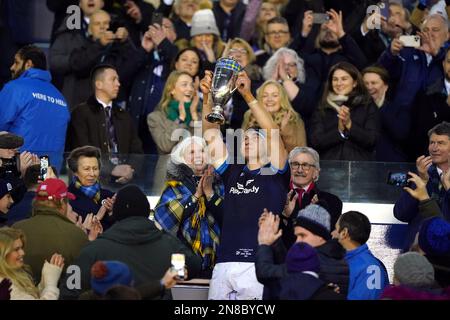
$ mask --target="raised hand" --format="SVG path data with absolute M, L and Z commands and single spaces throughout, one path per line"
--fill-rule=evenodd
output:
M 142 14 L 140 9 L 136 4 L 135 2 L 131 0 L 127 0 L 125 4 L 125 6 L 127 9 L 126 13 L 138 24 L 139 23 L 142 21 Z
M 426 182 L 423 181 L 419 176 L 412 172 L 408 172 L 408 173 L 411 178 L 408 179 L 408 182 L 412 182 L 416 185 L 416 189 L 413 189 L 409 187 L 404 187 L 403 189 L 408 192 L 411 196 L 420 201 L 422 201 L 426 200 L 430 198 L 427 191 L 426 186 Z
M 287 195 L 285 204 L 282 215 L 286 217 L 287 218 L 289 218 L 292 214 L 295 208 L 297 202 L 298 196 L 298 195 L 295 190 L 290 190 L 288 194 Z
M 403 43 L 398 39 L 400 38 L 394 38 L 391 43 L 391 51 L 392 55 L 396 56 L 400 54 L 400 52 L 404 47 Z
M 120 40 L 118 41 L 125 42 L 128 38 L 129 34 L 126 28 L 122 27 L 119 27 L 116 31 L 115 35 L 115 39 Z
M 421 156 L 417 158 L 416 163 L 416 167 L 419 175 L 421 179 L 427 182 L 429 178 L 428 172 L 428 168 L 432 165 L 432 160 L 431 156 Z
M 276 240 L 280 238 L 283 230 L 279 229 L 279 225 L 280 219 L 278 215 L 275 215 L 271 212 L 269 212 L 265 219 L 263 219 L 260 225 L 258 233 L 258 245 L 272 245 Z
M 338 115 L 339 120 L 338 123 L 338 130 L 342 132 L 346 130 L 350 130 L 352 124 L 350 114 L 350 109 L 347 107 L 343 105 L 339 110 Z
M 150 52 L 154 49 L 155 45 L 155 44 L 152 39 L 151 32 L 150 30 L 149 30 L 145 32 L 141 41 L 141 45 L 144 50 L 149 53 Z
M 152 38 L 152 40 L 157 47 L 166 37 L 166 34 L 163 28 L 158 24 L 154 24 L 149 26 L 149 30 Z
M 345 33 L 343 26 L 343 18 L 342 11 L 337 12 L 333 9 L 327 12 L 330 18 L 326 25 L 329 30 L 336 34 L 339 39 L 343 37 Z
M 204 96 L 204 101 L 207 101 L 207 97 L 211 90 L 212 84 L 213 72 L 209 70 L 207 70 L 205 71 L 205 75 L 203 78 L 200 82 L 200 89 Z
M 312 30 L 314 17 L 313 16 L 313 12 L 312 10 L 308 10 L 304 12 L 304 17 L 302 23 L 302 36 L 306 38 Z

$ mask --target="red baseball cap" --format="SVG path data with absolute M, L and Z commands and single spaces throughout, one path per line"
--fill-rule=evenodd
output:
M 64 181 L 59 179 L 53 178 L 49 178 L 40 183 L 37 189 L 36 194 L 36 199 L 41 200 L 47 200 L 60 199 L 67 198 L 71 200 L 75 200 L 76 199 L 75 195 L 69 192 L 67 187 Z M 48 194 L 45 196 L 39 196 L 39 193 L 43 194 L 43 192 Z

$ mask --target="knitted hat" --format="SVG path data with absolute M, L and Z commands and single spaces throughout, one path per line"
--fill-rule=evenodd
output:
M 422 287 L 426 287 L 434 284 L 435 280 L 434 275 L 434 270 L 432 265 L 425 257 L 420 254 L 416 252 L 407 252 L 399 256 L 394 264 L 394 275 L 396 279 L 400 282 L 400 284 L 418 288 Z
M 13 188 L 12 189 L 12 184 L 3 179 L 0 179 L 0 199 L 4 197 L 6 194 L 10 193 Z
M 133 279 L 129 267 L 125 264 L 121 262 L 117 261 L 98 261 L 91 267 L 91 287 L 95 293 L 103 296 L 111 287 L 118 285 L 132 286 Z
M 286 266 L 288 272 L 295 272 L 312 271 L 318 273 L 320 269 L 320 264 L 318 256 L 316 251 L 313 247 L 308 244 L 304 242 L 297 242 L 290 248 L 287 254 L 286 259 Z
M 191 37 L 198 35 L 205 34 L 212 34 L 220 36 L 220 34 L 216 22 L 214 15 L 212 10 L 208 9 L 202 9 L 204 10 L 199 10 L 195 12 L 192 18 L 192 21 L 190 33 Z
M 113 206 L 113 216 L 115 220 L 119 221 L 129 217 L 136 216 L 148 217 L 150 213 L 150 206 L 146 196 L 138 186 L 134 185 L 129 185 L 122 188 L 117 192 L 116 199 Z
M 450 256 L 450 223 L 441 218 L 437 217 L 434 217 L 423 221 L 420 230 L 418 240 L 420 248 L 428 255 L 433 255 L 444 256 L 442 255 Z
M 299 226 L 304 228 L 308 230 L 314 234 L 319 236 L 327 240 L 331 239 L 330 216 L 327 210 L 320 206 L 315 204 L 310 204 L 305 208 L 299 211 L 298 215 L 295 222 L 295 226 Z

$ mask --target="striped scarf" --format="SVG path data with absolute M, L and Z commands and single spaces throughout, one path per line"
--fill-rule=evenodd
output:
M 85 195 L 89 198 L 93 200 L 96 204 L 99 204 L 100 198 L 100 183 L 97 181 L 94 185 L 90 186 L 84 186 L 80 183 L 79 179 L 75 176 L 73 180 L 76 189 L 78 189 Z
M 216 251 L 219 245 L 220 233 L 219 227 L 212 214 L 207 214 L 205 196 L 199 197 L 197 207 L 192 215 L 190 216 L 180 225 L 184 207 L 189 200 L 192 194 L 186 186 L 180 181 L 171 180 L 166 182 L 166 187 L 155 209 L 155 217 L 160 225 L 166 230 L 171 230 L 176 233 L 179 231 L 183 237 L 190 245 L 194 253 L 202 257 L 202 268 L 205 270 L 214 266 L 216 258 Z

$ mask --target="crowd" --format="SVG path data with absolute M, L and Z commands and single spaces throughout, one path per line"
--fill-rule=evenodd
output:
M 0 43 L 6 47 L 0 65 L 0 299 L 171 299 L 170 288 L 184 279 L 209 278 L 209 299 L 284 299 L 305 300 L 450 299 L 450 69 L 449 28 L 450 0 L 353 0 L 349 1 L 307 0 L 79 0 L 47 1 L 47 6 L 55 15 L 48 53 L 26 41 L 26 35 L 16 32 L 27 26 L 14 20 L 22 2 L 0 1 Z M 320 160 L 415 162 L 417 171 L 409 173 L 408 182 L 394 206 L 394 217 L 409 224 L 403 252 L 398 257 L 390 280 L 383 262 L 368 249 L 371 227 L 368 216 L 356 211 L 344 212 L 340 197 L 319 188 Z M 225 121 L 222 125 L 205 120 L 213 107 L 212 87 L 216 64 L 220 58 L 233 58 L 239 66 L 234 90 L 223 108 Z M 154 178 L 164 183 L 158 203 L 152 210 L 144 192 L 132 182 L 143 165 L 136 154 L 156 154 L 161 157 Z M 185 278 L 171 266 L 171 256 L 177 253 L 185 255 Z M 107 172 L 118 191 L 108 190 L 100 179 L 100 172 Z M 57 176 L 63 167 L 68 166 L 70 179 L 67 184 Z M 67 15 L 66 7 L 78 4 L 81 17 Z M 41 155 L 50 157 L 51 166 L 43 172 Z M 70 153 L 64 164 L 63 152 Z

